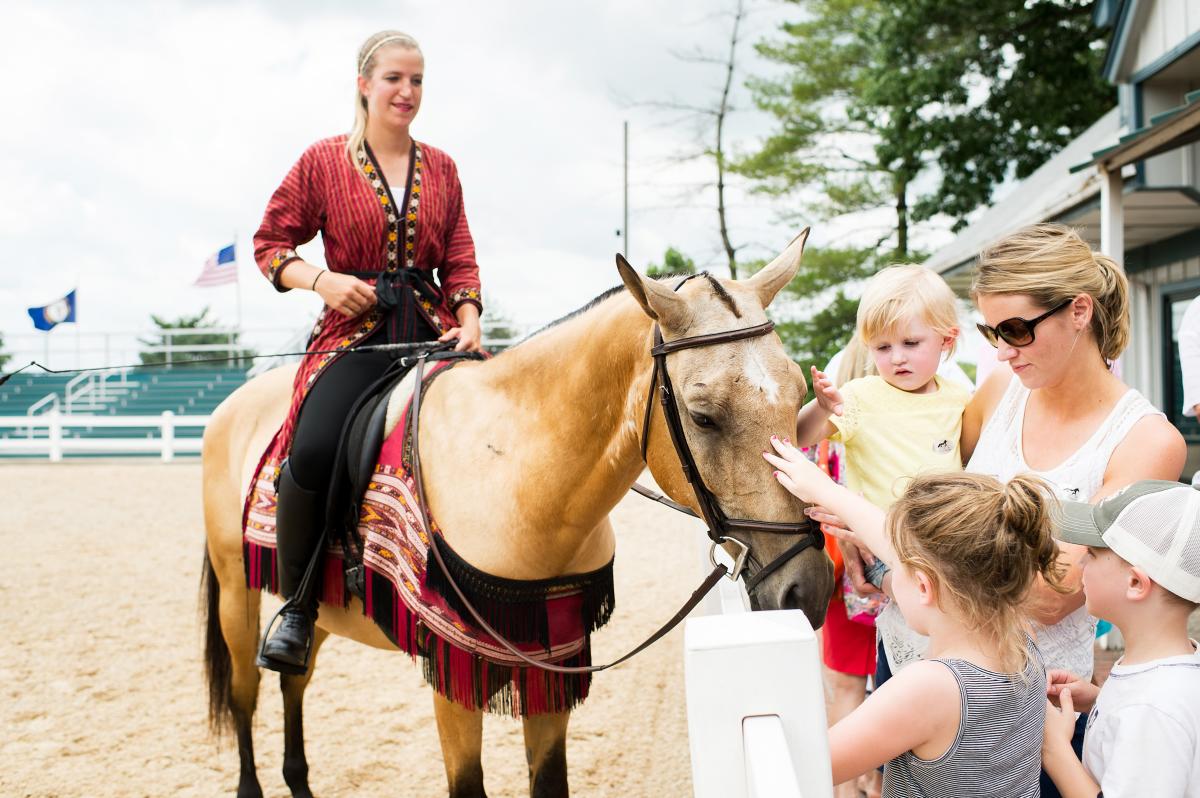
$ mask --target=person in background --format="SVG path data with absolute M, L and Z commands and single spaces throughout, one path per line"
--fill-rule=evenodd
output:
M 1043 766 L 1064 798 L 1134 798 L 1145 796 L 1200 797 L 1200 651 L 1188 635 L 1188 618 L 1200 603 L 1200 560 L 1194 554 L 1200 547 L 1200 491 L 1175 482 L 1146 480 L 1137 482 L 1096 504 L 1064 503 L 1064 521 L 1056 536 L 1069 544 L 1086 547 L 1082 567 L 1083 588 L 1089 613 L 1113 622 L 1125 637 L 1125 651 L 1101 689 L 1079 676 L 1063 670 L 1050 670 L 1048 696 L 1058 707 L 1048 704 L 1043 743 Z M 1076 710 L 1089 711 L 1081 761 L 1071 746 Z
M 1028 472 L 1047 480 L 1061 499 L 1094 502 L 1140 479 L 1178 479 L 1187 455 L 1183 437 L 1144 396 L 1121 381 L 1110 369 L 1129 342 L 1129 292 L 1127 279 L 1115 261 L 1091 249 L 1075 231 L 1057 224 L 1039 224 L 1014 233 L 981 252 L 972 294 L 984 320 L 978 329 L 995 348 L 999 365 L 980 386 L 964 414 L 962 443 L 968 471 L 991 475 L 1003 481 Z M 1035 639 L 1049 668 L 1069 671 L 1091 681 L 1096 620 L 1086 610 L 1080 579 L 1081 548 L 1060 543 L 1068 593 L 1035 588 L 1032 615 Z M 1059 795 L 1049 777 L 1042 777 L 1043 795 L 1052 798 Z M 1082 747 L 1083 718 L 1075 734 L 1075 746 Z
M 1183 396 L 1182 414 L 1187 417 L 1196 418 L 1200 412 L 1200 296 L 1188 303 L 1178 331 L 1178 351 L 1182 376 Z M 1200 469 L 1190 477 L 1193 487 L 1200 487 Z

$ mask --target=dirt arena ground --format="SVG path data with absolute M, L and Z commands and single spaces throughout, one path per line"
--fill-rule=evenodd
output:
M 207 730 L 198 600 L 203 539 L 198 463 L 98 462 L 0 466 L 0 618 L 3 624 L 0 664 L 0 796 L 232 796 L 237 784 L 237 752 L 231 738 L 216 743 Z M 320 796 L 445 796 L 445 784 L 429 692 L 409 658 L 333 638 L 326 643 L 306 700 L 305 726 L 312 787 Z M 691 794 L 682 673 L 680 629 L 616 671 L 597 675 L 589 702 L 572 717 L 568 750 L 572 791 L 577 796 L 683 796 Z M 613 513 L 619 539 L 616 567 L 618 610 L 594 643 L 598 662 L 624 652 L 672 614 L 700 580 L 696 522 L 633 495 Z M 491 716 L 485 723 L 484 769 L 488 794 L 496 798 L 529 794 L 519 722 Z M 282 710 L 277 680 L 263 679 L 255 730 L 258 771 L 266 796 L 288 796 L 282 777 Z M 264 613 L 278 606 L 264 601 Z

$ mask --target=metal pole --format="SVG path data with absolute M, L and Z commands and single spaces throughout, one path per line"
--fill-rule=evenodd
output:
M 232 363 L 234 353 L 234 342 L 240 343 L 240 336 L 242 328 L 242 309 L 240 283 L 240 275 L 237 274 L 238 263 L 237 258 L 237 232 L 235 231 L 233 239 L 235 251 L 234 267 L 235 271 L 236 311 L 236 326 L 237 330 L 234 336 L 229 337 L 230 348 L 228 353 Z M 243 363 L 239 360 L 236 364 L 240 367 Z
M 629 258 L 629 214 L 628 191 L 628 167 L 629 145 L 629 127 L 627 119 L 623 124 L 623 174 L 623 224 L 622 228 L 623 242 L 623 255 L 627 261 Z

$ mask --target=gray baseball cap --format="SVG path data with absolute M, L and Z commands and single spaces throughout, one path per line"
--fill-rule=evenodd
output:
M 1063 516 L 1055 537 L 1065 542 L 1100 548 L 1109 548 L 1130 564 L 1140 567 L 1156 582 L 1172 593 L 1190 601 L 1200 603 L 1200 491 L 1177 482 L 1156 480 L 1142 480 L 1095 504 L 1062 501 Z

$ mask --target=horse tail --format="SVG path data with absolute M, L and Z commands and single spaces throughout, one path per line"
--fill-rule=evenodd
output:
M 232 727 L 233 715 L 232 684 L 232 663 L 230 651 L 221 630 L 220 615 L 220 585 L 206 546 L 204 558 L 201 589 L 202 595 L 201 601 L 205 618 L 205 646 L 204 659 L 206 678 L 208 686 L 208 715 L 210 727 L 217 734 Z

